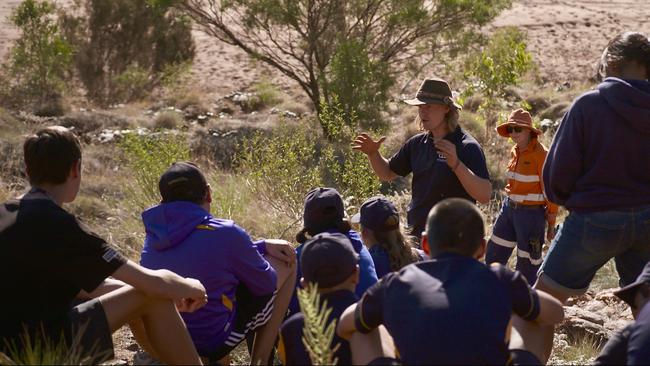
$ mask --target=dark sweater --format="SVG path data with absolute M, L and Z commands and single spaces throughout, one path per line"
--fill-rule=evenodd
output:
M 564 117 L 551 145 L 543 170 L 545 192 L 549 200 L 570 210 L 580 212 L 591 212 L 626 209 L 650 204 L 650 83 L 643 80 L 623 80 L 615 78 L 606 78 L 597 89 L 584 94 L 577 99 Z

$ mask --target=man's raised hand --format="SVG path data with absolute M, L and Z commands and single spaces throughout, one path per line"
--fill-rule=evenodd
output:
M 386 137 L 384 136 L 379 139 L 380 140 L 375 141 L 366 133 L 362 133 L 356 137 L 352 144 L 352 149 L 360 151 L 369 156 L 377 153 L 382 143 L 385 141 Z

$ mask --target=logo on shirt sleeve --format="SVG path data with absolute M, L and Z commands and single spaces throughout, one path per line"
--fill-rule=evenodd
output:
M 118 252 L 111 248 L 108 248 L 105 252 L 102 257 L 102 259 L 108 263 L 109 263 L 119 255 Z

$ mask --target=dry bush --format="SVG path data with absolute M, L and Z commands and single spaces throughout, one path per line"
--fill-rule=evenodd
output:
M 524 100 L 530 108 L 528 110 L 532 115 L 536 115 L 542 111 L 547 109 L 551 104 L 549 100 L 542 96 L 537 95 L 533 95 L 525 98 Z
M 109 112 L 89 111 L 87 112 L 76 112 L 66 116 L 59 120 L 59 124 L 65 127 L 72 128 L 74 132 L 80 135 L 91 133 L 98 132 L 104 129 L 112 128 L 117 129 L 126 129 L 132 127 L 132 123 L 126 118 Z
M 568 110 L 571 104 L 572 103 L 566 102 L 559 102 L 549 106 L 549 107 L 543 110 L 540 115 L 540 119 L 550 119 L 554 121 L 558 119 L 561 119 Z
M 175 111 L 167 110 L 159 113 L 154 119 L 151 127 L 155 130 L 168 129 L 178 129 L 183 122 L 183 118 L 181 114 Z
M 463 111 L 476 112 L 478 111 L 480 107 L 484 102 L 484 100 L 482 96 L 478 95 L 473 95 L 466 98 L 465 99 L 463 105 Z

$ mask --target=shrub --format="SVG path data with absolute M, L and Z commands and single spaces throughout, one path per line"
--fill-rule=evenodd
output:
M 259 132 L 254 134 L 252 138 L 244 143 L 237 159 L 239 172 L 246 174 L 250 186 L 254 194 L 270 207 L 291 220 L 297 220 L 302 217 L 304 195 L 311 189 L 323 185 L 323 181 L 321 177 L 319 160 L 317 156 L 318 135 L 313 133 L 313 128 L 303 122 L 297 125 L 289 125 L 282 121 L 280 126 L 268 137 Z
M 121 100 L 128 101 L 140 99 L 147 95 L 150 84 L 150 75 L 148 71 L 142 67 L 135 65 L 129 65 L 126 70 L 118 75 L 114 79 L 114 96 L 116 100 Z
M 55 7 L 50 1 L 25 0 L 13 11 L 9 19 L 21 31 L 21 35 L 9 53 L 9 60 L 4 66 L 7 82 L 4 99 L 9 99 L 14 106 L 37 105 L 43 103 L 49 103 L 61 97 L 71 64 L 72 48 L 63 38 L 54 18 Z
M 486 122 L 492 122 L 491 110 L 496 106 L 497 97 L 503 97 L 507 87 L 517 84 L 521 76 L 532 68 L 532 55 L 526 51 L 525 34 L 512 27 L 507 27 L 498 30 L 493 34 L 484 49 L 469 56 L 466 61 L 464 74 L 470 83 L 470 87 L 465 91 L 466 95 L 472 95 L 477 91 L 485 96 L 481 108 L 486 114 Z M 488 131 L 492 128 L 492 123 L 485 123 Z
M 379 191 L 380 183 L 369 164 L 364 154 L 352 150 L 350 143 L 356 134 L 357 118 L 355 113 L 348 115 L 341 104 L 335 99 L 332 105 L 322 105 L 321 110 L 321 123 L 325 128 L 328 135 L 332 137 L 333 141 L 323 149 L 324 179 L 337 188 L 346 198 L 349 204 L 358 206 L 366 199 Z
M 366 49 L 361 42 L 352 40 L 341 43 L 332 59 L 330 70 L 329 92 L 333 103 L 339 103 L 343 113 L 342 116 L 345 121 L 357 120 L 363 129 L 386 129 L 387 123 L 381 117 L 381 112 L 386 111 L 389 88 L 395 83 L 388 71 L 388 65 L 380 60 L 371 60 Z
M 154 129 L 173 129 L 178 128 L 181 124 L 183 120 L 182 115 L 176 111 L 168 110 L 159 113 L 155 118 L 153 124 Z
M 194 57 L 195 49 L 189 20 L 177 10 L 171 7 L 169 1 L 137 0 L 76 0 L 77 9 L 82 9 L 76 13 L 62 13 L 60 19 L 66 38 L 77 50 L 74 60 L 77 72 L 91 100 L 103 104 L 139 98 L 163 81 L 169 83 L 183 68 L 185 63 Z
M 246 174 L 253 193 L 270 206 L 290 219 L 298 221 L 302 216 L 304 195 L 312 188 L 325 185 L 335 187 L 345 197 L 348 204 L 357 206 L 367 198 L 378 193 L 380 185 L 363 154 L 353 151 L 350 146 L 354 132 L 350 125 L 356 125 L 356 118 L 347 123 L 344 119 L 344 113 L 339 103 L 333 106 L 323 106 L 321 118 L 322 125 L 334 141 L 328 141 L 314 131 L 316 121 L 303 121 L 294 125 L 283 124 L 269 136 L 258 133 L 243 146 L 239 156 L 239 171 Z
M 280 103 L 281 99 L 278 91 L 273 84 L 264 81 L 254 85 L 253 89 L 258 97 L 260 103 L 262 107 L 274 106 Z
M 132 172 L 133 185 L 126 187 L 130 203 L 134 205 L 138 214 L 144 209 L 159 202 L 160 198 L 158 183 L 160 177 L 174 162 L 189 160 L 189 148 L 183 136 L 172 135 L 140 136 L 131 134 L 125 136 L 119 145 L 125 155 L 127 165 Z

